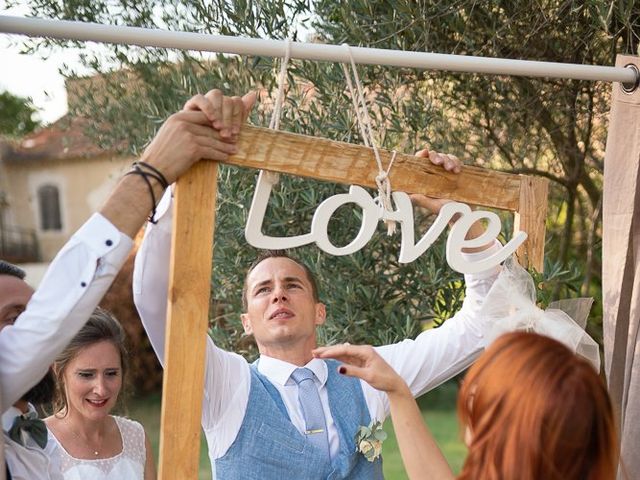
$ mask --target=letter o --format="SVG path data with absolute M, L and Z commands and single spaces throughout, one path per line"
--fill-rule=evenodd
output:
M 332 255 L 337 256 L 347 255 L 356 252 L 366 245 L 373 235 L 376 229 L 378 223 L 380 210 L 366 190 L 358 186 L 351 186 L 348 194 L 337 194 L 327 199 L 318 206 L 313 218 L 311 228 L 311 234 L 320 249 Z M 330 218 L 339 207 L 348 203 L 354 203 L 360 206 L 363 212 L 362 223 L 359 232 L 352 242 L 343 247 L 337 247 L 331 243 L 328 237 L 327 229 Z

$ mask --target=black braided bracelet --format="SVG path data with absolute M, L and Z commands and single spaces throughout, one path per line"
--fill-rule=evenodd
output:
M 162 180 L 161 178 L 160 178 L 154 173 L 150 171 L 147 171 L 141 168 L 137 165 L 132 165 L 132 170 L 133 170 L 140 173 L 137 174 L 144 175 L 148 180 L 148 176 L 154 179 L 161 185 L 163 185 Z M 162 187 L 165 188 L 166 190 L 166 187 Z
M 147 170 L 141 167 L 140 162 L 133 162 L 132 169 L 138 171 L 142 172 L 146 175 L 153 178 L 165 189 L 169 186 L 165 178 L 161 173 L 154 169 L 152 170 Z
M 150 176 L 157 179 L 151 172 L 147 172 L 142 170 L 139 166 L 134 163 L 131 170 L 124 175 L 138 175 L 142 177 L 146 184 L 147 184 L 152 201 L 152 211 L 148 219 L 148 221 L 156 225 L 157 221 L 155 218 L 156 212 L 156 199 L 153 188 L 151 182 L 148 177 Z
M 169 184 L 166 179 L 164 175 L 158 169 L 147 163 L 142 161 L 137 161 L 132 165 L 137 165 L 144 168 L 148 170 L 147 174 L 148 173 L 154 172 L 153 177 L 161 184 L 164 189 L 168 188 Z

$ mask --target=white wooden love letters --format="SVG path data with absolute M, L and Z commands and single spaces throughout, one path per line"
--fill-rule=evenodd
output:
M 443 206 L 433 224 L 418 242 L 414 242 L 414 226 L 413 207 L 409 196 L 403 192 L 393 192 L 392 196 L 396 209 L 392 212 L 385 212 L 364 188 L 355 185 L 351 186 L 348 193 L 338 194 L 326 199 L 317 208 L 312 219 L 311 230 L 308 234 L 286 237 L 278 237 L 263 235 L 262 230 L 264 219 L 272 189 L 275 183 L 275 176 L 266 174 L 263 170 L 259 175 L 245 230 L 245 236 L 248 243 L 257 248 L 264 249 L 288 249 L 314 243 L 322 250 L 332 255 L 338 256 L 351 254 L 361 249 L 369 242 L 376 230 L 379 221 L 389 219 L 399 222 L 401 226 L 401 246 L 399 256 L 399 263 L 409 263 L 415 260 L 429 248 L 452 220 L 457 216 L 447 240 L 446 251 L 447 261 L 451 268 L 462 273 L 476 273 L 497 265 L 513 254 L 526 239 L 528 234 L 520 231 L 516 232 L 513 238 L 497 252 L 484 259 L 473 261 L 462 255 L 463 249 L 484 245 L 496 239 L 501 230 L 501 221 L 495 213 L 487 211 L 472 211 L 468 205 L 456 201 Z M 339 207 L 352 202 L 362 209 L 361 227 L 355 238 L 347 245 L 340 247 L 334 245 L 328 237 L 327 227 L 332 216 Z M 483 219 L 487 220 L 485 233 L 478 238 L 467 240 L 466 235 L 474 222 Z

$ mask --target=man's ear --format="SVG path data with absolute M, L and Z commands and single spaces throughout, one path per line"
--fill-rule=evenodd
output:
M 243 313 L 242 315 L 241 313 L 241 319 L 245 334 L 247 335 L 251 335 L 253 333 L 251 325 L 248 314 L 247 313 Z
M 315 325 L 321 325 L 325 323 L 326 317 L 326 306 L 322 303 L 316 303 L 315 307 L 316 309 L 316 316 Z

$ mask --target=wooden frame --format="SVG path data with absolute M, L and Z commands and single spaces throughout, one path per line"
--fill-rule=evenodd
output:
M 218 167 L 216 162 L 200 162 L 178 181 L 176 188 L 169 291 L 159 462 L 159 478 L 163 480 L 189 480 L 198 478 L 200 426 L 204 381 L 205 340 L 207 333 Z M 528 233 L 529 237 L 518 252 L 521 263 L 542 270 L 543 263 L 548 179 L 509 174 L 466 166 L 461 174 L 451 174 L 421 158 L 409 155 L 398 154 L 389 176 L 394 190 L 454 199 L 466 203 L 506 210 L 515 212 L 514 228 Z M 226 162 L 237 166 L 269 170 L 334 182 L 374 187 L 377 168 L 371 149 L 330 140 L 247 126 L 240 136 L 238 153 Z M 385 165 L 390 160 L 391 152 L 381 152 Z

